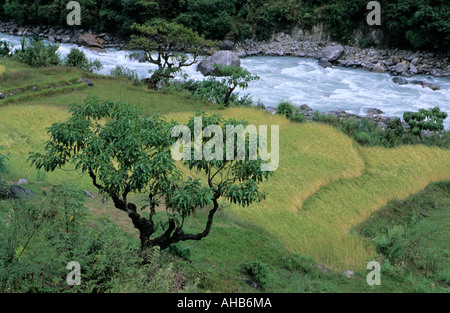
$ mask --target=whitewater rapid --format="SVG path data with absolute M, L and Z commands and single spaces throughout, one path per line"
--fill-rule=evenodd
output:
M 288 100 L 297 105 L 306 104 L 314 110 L 322 112 L 341 109 L 353 114 L 365 115 L 367 108 L 377 108 L 383 111 L 384 115 L 401 117 L 405 111 L 416 111 L 420 108 L 429 108 L 437 106 L 450 115 L 450 78 L 439 78 L 422 75 L 417 75 L 410 79 L 427 81 L 439 85 L 442 90 L 436 91 L 417 85 L 410 84 L 401 86 L 394 83 L 390 74 L 374 73 L 360 69 L 352 69 L 340 67 L 326 68 L 320 67 L 315 59 L 292 57 L 273 57 L 258 56 L 241 59 L 241 66 L 260 77 L 260 80 L 250 83 L 249 88 L 243 91 L 239 91 L 241 95 L 249 94 L 253 99 L 255 103 L 259 100 L 266 106 L 276 107 L 281 100 Z M 106 49 L 106 54 L 72 44 L 61 44 L 58 51 L 63 58 L 75 47 L 83 51 L 90 60 L 99 59 L 104 68 L 96 73 L 107 75 L 119 64 L 134 71 L 142 78 L 149 77 L 149 70 L 156 69 L 156 65 L 136 61 L 129 58 L 131 51 L 119 51 L 115 49 Z M 21 37 L 0 33 L 0 41 L 8 41 L 16 47 L 20 47 Z M 200 80 L 205 78 L 196 70 L 197 64 L 183 70 L 191 79 Z M 450 127 L 450 116 L 444 122 L 447 131 Z

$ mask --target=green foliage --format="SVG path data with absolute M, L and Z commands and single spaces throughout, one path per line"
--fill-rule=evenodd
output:
M 358 24 L 365 16 L 367 11 L 366 6 L 368 2 L 364 0 L 346 0 L 342 1 L 331 1 L 331 3 L 327 3 L 324 9 L 325 16 L 324 18 L 329 29 L 333 39 L 346 43 L 350 41 L 355 30 Z
M 6 172 L 7 170 L 6 164 L 4 163 L 8 160 L 8 156 L 1 153 L 0 154 L 0 173 L 2 172 Z M 6 149 L 6 147 L 2 146 L 0 146 L 0 151 Z
M 250 262 L 243 265 L 243 267 L 246 273 L 260 285 L 262 286 L 266 284 L 270 278 L 273 270 L 274 270 L 272 267 L 264 263 L 255 260 Z
M 188 247 L 181 245 L 183 244 L 177 243 L 170 246 L 168 251 L 173 254 L 185 260 L 189 260 L 191 255 L 191 249 Z
M 360 38 L 358 41 L 358 45 L 363 48 L 366 48 L 374 46 L 375 43 L 373 39 L 371 38 Z
M 409 129 L 412 134 L 419 137 L 421 142 L 423 142 L 422 136 L 422 132 L 425 131 L 439 132 L 444 130 L 443 121 L 447 118 L 448 114 L 440 111 L 439 107 L 435 107 L 429 110 L 421 109 L 417 112 L 405 112 L 403 116 L 404 120 L 409 125 Z
M 57 52 L 59 46 L 56 44 L 45 44 L 40 37 L 35 36 L 31 38 L 29 44 L 26 43 L 25 39 L 23 39 L 22 44 L 22 49 L 15 52 L 14 58 L 21 62 L 25 63 L 33 67 L 43 67 L 53 65 L 59 65 L 61 61 L 59 55 Z
M 362 118 L 358 119 L 354 117 L 346 118 L 341 118 L 316 111 L 310 119 L 314 122 L 323 123 L 331 125 L 337 128 L 354 139 L 358 143 L 365 146 L 374 146 L 393 147 L 406 144 L 413 144 L 417 143 L 417 135 L 422 143 L 431 146 L 437 146 L 445 148 L 449 146 L 449 136 L 441 133 L 443 129 L 443 120 L 447 117 L 447 113 L 441 111 L 436 107 L 429 110 L 421 109 L 417 112 L 404 112 L 404 120 L 409 125 L 406 130 L 400 118 L 396 118 L 386 122 L 386 127 L 383 129 L 375 122 L 367 118 Z M 287 114 L 291 114 L 291 110 L 289 106 L 284 105 L 280 110 L 286 110 Z M 426 130 L 434 133 L 423 136 L 421 132 Z
M 283 101 L 279 103 L 276 110 L 276 114 L 284 115 L 285 116 L 289 119 L 294 116 L 295 111 L 296 113 L 296 108 L 291 102 L 287 101 Z
M 143 83 L 136 72 L 137 71 L 131 70 L 121 65 L 117 65 L 115 68 L 110 71 L 110 75 L 114 77 L 120 78 L 131 81 L 132 82 L 134 86 L 138 87 L 143 86 Z
M 367 0 L 323 0 L 307 1 L 287 0 L 283 1 L 267 0 L 197 0 L 193 1 L 181 0 L 123 0 L 119 1 L 107 0 L 100 2 L 89 0 L 78 0 L 83 10 L 82 19 L 83 27 L 99 32 L 109 32 L 127 36 L 132 33 L 132 25 L 136 23 L 140 24 L 160 20 L 181 24 L 194 30 L 210 39 L 219 40 L 227 39 L 236 40 L 255 38 L 262 40 L 269 40 L 275 32 L 290 30 L 295 25 L 307 30 L 319 22 L 323 22 L 334 39 L 345 43 L 352 39 L 354 30 L 364 24 L 366 17 L 369 12 L 366 8 Z M 450 9 L 446 0 L 399 0 L 395 1 L 379 0 L 382 10 L 382 25 L 376 27 L 383 31 L 388 45 L 396 47 L 426 50 L 434 49 L 447 52 L 450 41 Z M 5 0 L 0 8 L 0 14 L 6 18 L 13 19 L 20 24 L 29 23 L 66 26 L 67 10 L 63 2 L 55 0 Z M 360 43 L 364 46 L 372 43 L 365 39 Z
M 409 272 L 415 273 L 430 280 L 427 284 L 419 283 L 417 289 L 427 290 L 432 281 L 448 284 L 448 256 L 450 252 L 448 248 L 448 221 L 450 217 L 448 213 L 450 186 L 450 182 L 446 181 L 431 184 L 423 191 L 403 201 L 397 200 L 389 202 L 387 206 L 373 215 L 367 220 L 356 228 L 357 233 L 372 239 L 376 245 L 378 252 L 384 255 L 387 259 L 382 267 L 382 272 L 392 272 L 402 265 Z
M 71 117 L 65 122 L 54 123 L 49 129 L 50 139 L 46 144 L 45 153 L 31 153 L 29 159 L 36 168 L 51 172 L 73 161 L 76 168 L 89 175 L 93 184 L 102 193 L 112 198 L 115 208 L 127 213 L 134 226 L 139 230 L 142 250 L 155 246 L 165 249 L 178 242 L 189 240 L 200 240 L 209 234 L 214 216 L 219 206 L 218 201 L 222 197 L 233 203 L 245 206 L 265 199 L 265 194 L 258 190 L 258 184 L 269 177 L 271 172 L 262 170 L 262 165 L 266 163 L 259 155 L 257 159 L 236 160 L 236 156 L 230 161 L 217 158 L 206 160 L 204 155 L 200 160 L 185 159 L 185 164 L 191 169 L 196 169 L 208 178 L 205 184 L 199 178 L 184 177 L 183 173 L 176 165 L 172 153 L 174 144 L 179 141 L 172 136 L 173 128 L 179 125 L 174 121 L 168 122 L 158 116 L 143 114 L 139 107 L 117 102 L 101 101 L 96 97 L 88 97 L 83 105 L 72 105 L 70 109 Z M 184 220 L 195 213 L 198 208 L 204 208 L 211 205 L 210 213 L 204 231 L 197 234 L 183 233 Z M 138 193 L 144 191 L 148 194 L 147 203 L 142 209 L 150 207 L 149 218 L 142 217 L 134 203 L 128 202 L 128 195 L 132 192 Z M 156 238 L 149 238 L 158 230 L 153 219 L 157 215 L 156 208 L 163 198 L 165 201 L 167 223 L 163 224 L 165 232 Z M 212 125 L 225 128 L 222 122 L 228 125 L 246 125 L 245 121 L 224 120 L 218 115 L 209 116 L 201 115 L 204 121 L 203 128 Z M 245 148 L 240 145 L 240 140 L 235 140 L 233 147 L 234 156 L 244 148 L 245 155 L 249 155 L 250 144 L 247 137 Z M 193 116 L 188 125 L 192 133 L 196 132 Z M 232 175 L 219 175 L 223 170 Z
M 387 38 L 388 44 L 399 47 L 410 47 L 416 49 L 425 49 L 429 50 L 434 49 L 446 51 L 450 43 L 450 8 L 446 0 L 427 1 L 425 0 L 416 1 L 410 0 L 400 0 L 395 2 L 387 1 L 382 1 L 381 4 L 385 15 L 383 18 L 382 27 Z
M 220 66 L 216 64 L 214 65 L 215 71 L 215 75 L 213 75 L 207 79 L 195 82 L 191 81 L 181 87 L 186 90 L 187 90 L 196 97 L 215 103 L 224 105 L 226 107 L 230 106 L 230 104 L 234 104 L 238 106 L 251 106 L 253 103 L 250 96 L 247 95 L 241 98 L 239 97 L 239 93 L 233 93 L 238 86 L 242 90 L 247 89 L 250 82 L 260 79 L 258 76 L 252 74 L 247 70 L 240 67 L 228 66 Z M 223 76 L 225 78 L 218 80 L 217 75 Z
M 9 43 L 5 41 L 2 41 L 0 47 L 0 57 L 5 57 L 10 55 L 12 51 L 11 52 L 11 47 Z
M 78 49 L 74 48 L 72 48 L 69 53 L 63 61 L 63 65 L 71 67 L 75 67 L 83 70 L 84 71 L 92 72 L 95 70 L 99 70 L 103 67 L 99 60 L 89 61 L 84 52 Z

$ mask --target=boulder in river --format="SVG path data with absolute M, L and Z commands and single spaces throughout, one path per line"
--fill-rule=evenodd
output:
M 332 65 L 327 58 L 323 58 L 318 61 L 318 65 L 325 68 L 331 68 L 332 66 Z
M 78 45 L 87 47 L 92 48 L 97 48 L 104 49 L 105 40 L 93 34 L 83 34 L 78 37 Z
M 393 82 L 399 85 L 404 85 L 408 84 L 408 82 L 405 78 L 401 77 L 393 77 Z
M 440 90 L 440 87 L 437 85 L 432 83 L 425 86 L 427 86 L 427 87 L 434 91 Z
M 368 115 L 370 114 L 375 115 L 379 114 L 383 114 L 383 111 L 380 110 L 376 108 L 368 108 L 365 110 Z
M 219 51 L 215 53 L 211 56 L 204 59 L 198 64 L 197 71 L 199 71 L 205 76 L 213 75 L 214 69 L 214 64 L 225 66 L 231 66 L 240 67 L 241 63 L 239 56 L 231 51 L 223 50 L 224 51 Z M 220 76 L 220 73 L 214 73 L 216 76 Z

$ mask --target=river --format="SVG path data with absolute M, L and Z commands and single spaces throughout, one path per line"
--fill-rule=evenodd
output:
M 262 78 L 250 84 L 248 89 L 240 91 L 241 95 L 247 94 L 251 95 L 255 103 L 259 100 L 267 106 L 276 107 L 281 100 L 288 100 L 297 105 L 307 104 L 314 110 L 324 112 L 339 109 L 358 115 L 365 115 L 365 110 L 369 108 L 377 108 L 383 111 L 385 115 L 402 117 L 404 111 L 416 111 L 420 108 L 429 108 L 437 106 L 450 115 L 450 78 L 439 78 L 421 75 L 414 76 L 413 80 L 424 80 L 438 85 L 442 90 L 436 91 L 411 84 L 402 86 L 395 84 L 389 74 L 374 73 L 360 69 L 352 69 L 340 67 L 326 68 L 320 67 L 315 59 L 292 57 L 270 57 L 258 56 L 241 59 L 241 66 Z M 62 58 L 68 54 L 71 48 L 77 47 L 83 51 L 90 60 L 99 59 L 103 65 L 103 69 L 97 73 L 107 75 L 118 64 L 137 72 L 140 77 L 147 77 L 149 69 L 156 69 L 154 65 L 147 63 L 140 63 L 129 58 L 130 51 L 119 51 L 115 49 L 107 49 L 105 54 L 73 44 L 60 44 L 59 51 Z M 21 37 L 0 33 L 0 40 L 9 42 L 19 48 Z M 198 80 L 205 78 L 196 70 L 197 64 L 185 69 L 190 78 Z M 450 117 L 444 121 L 446 130 L 450 129 Z

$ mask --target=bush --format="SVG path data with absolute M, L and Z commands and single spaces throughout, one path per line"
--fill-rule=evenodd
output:
M 181 85 L 181 89 L 187 90 L 193 95 L 198 98 L 218 104 L 222 104 L 226 107 L 232 105 L 248 107 L 253 106 L 253 100 L 249 94 L 239 98 L 239 93 L 234 92 L 237 87 L 241 88 L 243 90 L 247 88 L 249 83 L 259 79 L 259 77 L 240 67 L 228 66 L 220 66 L 216 64 L 214 73 L 219 74 L 224 77 L 220 79 L 216 76 L 212 76 L 207 79 L 200 81 L 189 81 Z
M 371 38 L 360 38 L 358 41 L 358 45 L 363 48 L 366 48 L 374 46 L 375 43 L 373 39 Z
M 191 251 L 189 247 L 186 247 L 179 243 L 175 244 L 174 244 L 169 247 L 169 252 L 185 260 L 189 260 L 191 255 Z
M 45 44 L 39 37 L 35 36 L 31 38 L 29 45 L 26 43 L 24 38 L 22 41 L 22 49 L 17 51 L 13 56 L 19 61 L 25 63 L 33 67 L 43 67 L 53 65 L 59 65 L 61 61 L 59 54 L 57 51 L 59 47 L 57 44 Z
M 251 262 L 244 264 L 244 269 L 247 274 L 259 284 L 261 285 L 261 286 L 266 284 L 270 276 L 273 269 L 272 267 L 264 263 L 262 263 L 258 261 L 251 261 Z
M 440 111 L 440 107 L 435 107 L 429 110 L 421 109 L 417 112 L 404 112 L 403 118 L 409 126 L 409 130 L 412 135 L 418 136 L 421 142 L 423 142 L 423 131 L 439 132 L 444 130 L 443 121 L 447 118 L 448 114 L 444 112 Z
M 276 114 L 283 115 L 287 117 L 289 120 L 294 114 L 294 113 L 296 110 L 295 106 L 290 102 L 288 101 L 283 101 L 279 103 L 276 110 Z
M 91 61 L 90 62 L 84 53 L 84 52 L 78 49 L 74 48 L 72 48 L 69 53 L 66 57 L 63 62 L 63 65 L 71 67 L 75 67 L 85 71 L 92 72 L 95 70 L 99 70 L 103 67 L 99 60 Z
M 11 47 L 9 43 L 5 41 L 3 41 L 0 46 L 0 57 L 2 57 L 9 56 L 11 53 L 12 52 Z
M 144 85 L 136 71 L 128 69 L 121 65 L 119 65 L 110 71 L 111 76 L 128 80 L 132 82 L 134 86 L 139 87 L 143 86 Z

